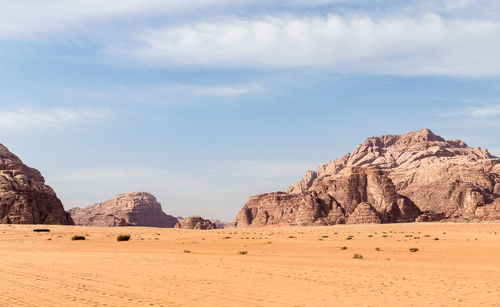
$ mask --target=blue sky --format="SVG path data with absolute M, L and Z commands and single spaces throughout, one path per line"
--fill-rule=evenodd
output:
M 306 171 L 351 151 L 367 137 L 429 128 L 446 138 L 461 138 L 471 146 L 488 148 L 493 154 L 500 155 L 500 3 L 493 0 L 423 0 L 417 1 L 319 0 L 315 1 L 199 0 L 188 1 L 126 0 L 94 1 L 90 0 L 0 1 L 0 141 L 29 165 L 40 170 L 68 209 L 104 201 L 119 193 L 135 191 L 151 191 L 169 214 L 186 216 L 195 214 L 231 221 L 250 195 L 285 189 L 301 177 Z

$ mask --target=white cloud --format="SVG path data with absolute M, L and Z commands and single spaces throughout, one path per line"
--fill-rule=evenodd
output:
M 77 109 L 63 108 L 33 109 L 29 108 L 21 108 L 17 109 L 0 109 L 0 130 L 2 133 L 9 132 L 17 133 L 35 130 L 40 130 L 52 128 L 59 128 L 68 126 L 81 125 L 89 122 L 107 117 L 110 115 L 110 111 L 98 109 L 82 108 Z
M 135 41 L 128 44 L 110 46 L 105 51 L 113 56 L 120 56 L 153 65 L 174 66 L 195 66 L 234 68 L 274 68 L 307 67 L 326 68 L 349 72 L 420 75 L 425 74 L 466 75 L 496 75 L 500 73 L 500 62 L 498 58 L 500 47 L 500 21 L 490 20 L 446 19 L 434 14 L 429 14 L 423 17 L 386 17 L 375 19 L 367 17 L 346 17 L 335 15 L 323 17 L 273 16 L 246 19 L 234 18 L 225 21 L 205 22 L 161 29 L 151 29 L 141 32 Z

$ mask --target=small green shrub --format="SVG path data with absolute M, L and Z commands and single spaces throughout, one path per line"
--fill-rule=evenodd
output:
M 323 235 L 322 238 L 328 238 L 330 236 L 326 235 Z
M 381 251 L 381 248 L 380 247 L 376 247 L 375 250 L 377 251 Z
M 79 240 L 84 240 L 86 239 L 85 236 L 79 235 L 75 235 L 70 239 L 74 241 Z
M 363 256 L 360 254 L 356 254 L 358 253 L 354 254 L 353 253 L 353 258 L 356 259 L 363 259 Z
M 117 241 L 129 241 L 131 236 L 127 234 L 128 235 L 120 235 L 117 237 Z
M 248 251 L 239 251 L 239 254 L 243 255 L 247 255 L 248 253 Z
M 410 252 L 416 252 L 420 249 L 417 248 L 409 248 Z

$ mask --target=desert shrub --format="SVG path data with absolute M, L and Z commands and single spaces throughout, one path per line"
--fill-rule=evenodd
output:
M 375 250 L 377 251 L 381 251 L 381 248 L 380 247 L 376 247 Z
M 382 237 L 389 237 L 387 236 L 389 235 L 386 234 L 382 235 Z
M 440 239 L 437 237 L 435 237 L 434 240 L 436 240 L 436 241 Z
M 410 252 L 416 252 L 420 249 L 417 248 L 409 248 Z
M 372 237 L 374 236 L 370 234 L 369 236 L 368 234 L 368 237 Z
M 343 246 L 339 248 L 342 250 L 346 250 L 347 248 L 347 246 Z
M 50 232 L 50 229 L 33 229 L 34 232 Z
M 363 259 L 363 256 L 360 254 L 356 254 L 358 253 L 354 254 L 353 253 L 353 258 L 356 259 Z
M 191 251 L 189 250 L 185 250 L 182 252 L 187 253 L 191 253 Z
M 293 238 L 297 238 L 294 236 L 288 236 L 288 238 L 292 239 Z
M 248 251 L 239 251 L 238 253 L 242 255 L 247 255 L 248 253 Z
M 351 235 L 350 235 L 345 239 L 348 240 L 352 240 L 353 236 Z
M 127 234 L 128 235 L 120 235 L 117 237 L 117 241 L 129 241 L 131 236 Z
M 84 240 L 86 239 L 85 236 L 79 235 L 75 235 L 70 239 L 74 241 L 79 240 Z
M 330 236 L 326 235 L 323 235 L 322 238 L 328 238 Z
M 230 239 L 232 237 L 229 236 L 227 236 L 222 239 Z

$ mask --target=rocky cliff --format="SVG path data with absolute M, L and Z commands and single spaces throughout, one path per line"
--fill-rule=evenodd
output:
M 0 144 L 0 223 L 9 224 L 50 224 L 73 225 L 73 221 L 70 215 L 65 211 L 61 202 L 51 188 L 45 184 L 45 180 L 39 171 L 24 165 L 18 157 L 10 152 L 6 147 Z
M 203 219 L 202 217 L 198 216 L 192 216 L 178 221 L 174 228 L 189 229 L 200 229 L 204 230 L 213 229 L 217 229 L 216 225 L 209 220 Z
M 165 214 L 162 210 L 161 204 L 157 201 L 155 197 L 149 193 L 143 192 L 134 192 L 136 193 L 121 194 L 103 203 L 99 203 L 94 205 L 83 208 L 74 208 L 69 211 L 76 225 L 91 226 L 143 226 L 173 228 L 177 221 L 175 217 Z
M 376 222 L 378 218 L 382 222 L 414 221 L 418 216 L 418 221 L 443 220 L 477 220 L 500 219 L 500 159 L 489 154 L 487 150 L 478 148 L 471 148 L 459 140 L 445 140 L 427 129 L 400 135 L 389 135 L 368 138 L 365 142 L 357 147 L 354 152 L 321 166 L 315 171 L 308 171 L 303 179 L 287 189 L 286 193 L 270 193 L 252 197 L 238 215 L 233 224 L 239 226 L 290 225 L 326 225 L 342 223 Z M 372 214 L 372 207 L 378 214 Z

